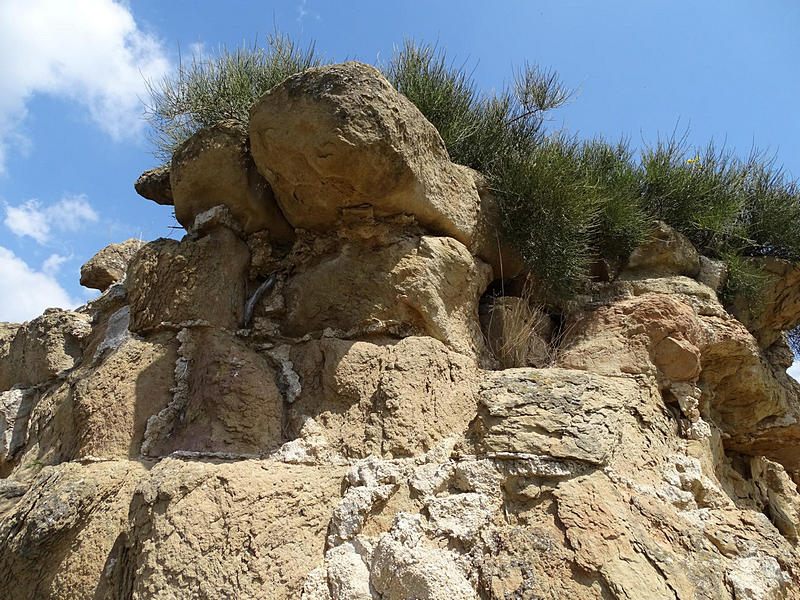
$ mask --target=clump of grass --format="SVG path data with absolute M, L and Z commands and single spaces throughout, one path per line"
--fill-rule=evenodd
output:
M 314 43 L 303 48 L 286 36 L 276 31 L 266 37 L 266 45 L 243 46 L 230 50 L 223 46 L 209 57 L 193 56 L 188 64 L 181 62 L 176 73 L 159 81 L 147 81 L 150 99 L 145 108 L 145 116 L 151 128 L 151 137 L 156 157 L 167 163 L 176 149 L 197 130 L 224 120 L 233 120 L 246 125 L 249 120 L 249 110 L 259 97 L 289 76 L 321 64 L 322 60 L 316 53 Z

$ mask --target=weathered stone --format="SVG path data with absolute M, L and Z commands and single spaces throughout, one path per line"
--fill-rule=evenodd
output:
M 421 225 L 434 233 L 451 236 L 469 247 L 475 234 L 479 200 L 473 179 L 466 171 L 450 163 L 443 141 L 436 130 L 410 101 L 392 87 L 376 68 L 355 61 L 310 69 L 289 78 L 266 93 L 253 107 L 250 114 L 250 137 L 254 162 L 272 186 L 281 209 L 292 226 L 326 231 L 340 219 L 342 209 L 367 204 L 373 207 L 375 217 L 406 213 L 413 215 Z
M 474 259 L 463 245 L 450 238 L 425 236 L 421 237 L 404 237 L 388 246 L 378 247 L 347 241 L 330 254 L 321 256 L 315 263 L 288 280 L 285 286 L 286 309 L 283 330 L 286 334 L 299 337 L 309 332 L 330 328 L 343 337 L 383 334 L 406 335 L 428 335 L 465 354 L 478 355 L 484 346 L 477 313 L 478 300 L 489 281 L 489 267 Z
M 605 464 L 620 437 L 623 412 L 637 394 L 635 381 L 603 377 L 583 372 L 558 369 L 510 369 L 486 377 L 481 385 L 480 397 L 481 409 L 469 432 L 479 452 L 509 452 L 551 456 L 557 458 L 585 461 L 594 464 Z
M 125 275 L 130 261 L 134 255 L 146 242 L 133 238 L 121 243 L 109 245 L 97 253 L 86 263 L 81 268 L 80 284 L 85 287 L 92 288 L 104 291 Z
M 691 307 L 666 294 L 646 294 L 624 299 L 582 314 L 575 323 L 568 326 L 569 334 L 558 357 L 558 364 L 564 367 L 582 369 L 611 376 L 625 373 L 653 375 L 665 380 L 674 381 L 693 380 L 699 375 L 700 347 L 703 342 L 703 332 L 695 312 Z
M 135 182 L 134 187 L 137 193 L 144 198 L 149 199 L 161 205 L 172 205 L 174 204 L 170 182 L 170 167 L 165 165 L 143 172 Z
M 0 521 L 0 588 L 8 600 L 90 600 L 97 597 L 113 598 L 120 580 L 113 579 L 114 563 L 109 563 L 109 557 L 125 530 L 129 506 L 136 480 L 146 472 L 137 462 L 120 461 L 84 465 L 69 463 L 43 468 L 25 494 Z
M 192 136 L 174 153 L 170 170 L 170 179 L 175 208 L 175 216 L 179 223 L 188 229 L 192 227 L 198 215 L 218 205 L 225 205 L 246 234 L 267 228 L 273 240 L 282 243 L 290 243 L 293 238 L 293 232 L 278 208 L 269 185 L 258 172 L 248 150 L 247 133 L 236 122 L 223 121 L 211 127 L 200 130 Z
M 762 457 L 753 457 L 750 463 L 753 478 L 763 494 L 770 518 L 781 533 L 792 543 L 797 544 L 800 540 L 800 491 L 781 465 Z
M 737 560 L 735 564 L 727 573 L 727 578 L 733 588 L 735 600 L 783 600 L 789 591 L 790 579 L 781 569 L 779 564 L 774 557 L 762 555 L 756 556 L 743 557 Z
M 396 520 L 392 532 L 383 534 L 375 550 L 371 571 L 371 581 L 381 597 L 387 600 L 405 600 L 409 598 L 424 598 L 430 600 L 476 600 L 477 595 L 456 562 L 454 554 L 446 550 L 424 546 L 420 539 L 419 525 L 407 516 L 402 516 Z
M 182 331 L 179 337 L 181 344 L 178 353 L 181 359 L 174 363 L 175 377 L 174 394 L 169 404 L 163 403 L 163 411 L 150 411 L 142 452 L 148 456 L 163 456 L 178 451 L 240 455 L 257 455 L 262 452 L 276 449 L 282 443 L 283 399 L 276 383 L 276 374 L 266 359 L 239 343 L 228 333 L 208 327 Z
M 75 383 L 72 394 L 72 411 L 77 439 L 76 458 L 90 457 L 108 459 L 138 457 L 148 418 L 162 410 L 171 401 L 174 382 L 174 370 L 177 344 L 171 332 L 164 332 L 143 340 L 137 337 L 129 338 L 112 350 L 107 351 L 104 360 L 97 366 L 84 372 L 81 379 Z
M 692 277 L 697 276 L 700 271 L 700 256 L 688 238 L 661 221 L 655 221 L 646 241 L 631 252 L 625 271 L 630 272 L 644 272 L 662 275 L 686 275 Z
M 90 320 L 88 316 L 79 313 L 57 309 L 47 309 L 44 314 L 16 329 L 4 356 L 0 353 L 0 391 L 6 390 L 15 385 L 28 387 L 40 384 L 73 367 L 81 360 L 84 341 L 91 331 Z
M 18 450 L 23 447 L 27 439 L 27 432 L 28 420 L 36 394 L 33 390 L 16 387 L 0 393 L 0 464 L 9 461 Z
M 245 289 L 249 254 L 246 244 L 229 230 L 222 228 L 196 240 L 185 239 L 181 242 L 162 238 L 143 247 L 136 255 L 130 266 L 127 283 L 131 313 L 130 330 L 139 333 L 159 327 L 163 323 L 174 325 L 188 321 L 201 321 L 230 329 L 237 329 L 243 321 L 245 301 Z
M 327 338 L 298 347 L 292 354 L 292 360 L 299 376 L 303 391 L 291 406 L 291 429 L 294 433 L 301 427 L 305 416 L 311 416 L 322 429 L 332 449 L 345 456 L 363 457 L 371 454 L 399 457 L 422 454 L 453 433 L 464 431 L 476 412 L 474 379 L 477 375 L 473 361 L 448 349 L 441 343 L 426 337 L 410 337 L 399 341 L 375 343 Z
M 208 600 L 226 597 L 292 599 L 300 597 L 306 575 L 323 562 L 325 539 L 330 514 L 339 497 L 343 468 L 283 465 L 273 461 L 243 461 L 221 464 L 165 459 L 152 469 L 148 478 L 141 481 L 131 506 L 132 526 L 125 549 L 126 560 L 121 565 L 120 581 L 127 582 L 128 598 L 139 600 L 158 598 Z

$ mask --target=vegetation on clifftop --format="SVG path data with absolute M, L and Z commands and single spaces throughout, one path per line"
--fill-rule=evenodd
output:
M 507 88 L 487 93 L 478 90 L 466 66 L 449 62 L 443 49 L 407 40 L 381 69 L 398 90 L 405 94 L 440 132 L 452 159 L 484 173 L 499 200 L 502 214 L 501 233 L 521 252 L 539 289 L 557 303 L 568 299 L 585 279 L 593 263 L 602 259 L 612 273 L 625 263 L 631 250 L 645 238 L 651 220 L 660 218 L 689 237 L 702 254 L 727 261 L 731 272 L 726 293 L 757 296 L 762 277 L 747 257 L 773 256 L 800 261 L 800 189 L 770 158 L 757 151 L 742 159 L 712 143 L 701 149 L 690 148 L 678 135 L 658 140 L 635 155 L 625 140 L 613 143 L 600 138 L 585 140 L 547 127 L 547 113 L 571 101 L 573 94 L 552 71 L 528 64 L 516 72 Z M 147 109 L 157 156 L 164 160 L 195 131 L 225 118 L 247 123 L 250 106 L 265 92 L 288 76 L 322 63 L 312 44 L 304 49 L 279 33 L 267 37 L 266 48 L 255 45 L 230 51 L 223 48 L 211 58 L 194 58 L 172 77 L 150 84 L 151 101 Z

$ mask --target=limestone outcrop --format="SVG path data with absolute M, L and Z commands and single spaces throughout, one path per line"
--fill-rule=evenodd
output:
M 198 133 L 174 158 L 171 167 L 139 182 L 172 180 L 171 195 L 188 231 L 182 240 L 156 239 L 116 262 L 117 248 L 106 249 L 90 262 L 102 295 L 75 311 L 49 310 L 26 324 L 0 324 L 0 598 L 18 600 L 283 598 L 307 600 L 508 599 L 569 598 L 576 600 L 799 600 L 800 590 L 800 385 L 785 373 L 793 358 L 781 331 L 800 323 L 794 264 L 774 263 L 768 304 L 742 312 L 719 301 L 725 269 L 697 252 L 686 239 L 660 222 L 615 281 L 591 281 L 570 311 L 552 315 L 503 279 L 525 272 L 510 250 L 491 241 L 493 201 L 477 175 L 451 163 L 434 128 L 371 67 L 349 62 L 293 75 L 254 106 L 249 133 L 224 124 Z
M 85 264 L 81 268 L 80 285 L 87 287 L 104 291 L 125 275 L 129 263 L 135 254 L 145 243 L 140 240 L 133 238 L 118 244 L 113 244 L 103 249 L 96 254 Z

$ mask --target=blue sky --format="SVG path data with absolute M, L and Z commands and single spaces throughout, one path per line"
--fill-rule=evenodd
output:
M 480 88 L 499 88 L 525 60 L 556 69 L 566 84 L 580 89 L 575 101 L 555 114 L 553 123 L 585 136 L 629 137 L 634 145 L 689 126 L 689 141 L 701 144 L 712 138 L 747 155 L 752 145 L 771 150 L 790 173 L 800 177 L 800 122 L 796 110 L 800 95 L 800 4 L 794 0 L 773 1 L 711 0 L 699 2 L 527 0 L 489 4 L 471 0 L 391 3 L 305 0 L 292 2 L 175 0 L 0 0 L 0 224 L 0 320 L 20 321 L 34 317 L 46 307 L 78 305 L 94 294 L 78 286 L 79 267 L 101 247 L 133 237 L 179 236 L 170 210 L 136 196 L 132 184 L 140 172 L 157 164 L 151 153 L 139 99 L 146 97 L 144 77 L 157 78 L 173 70 L 180 52 L 185 57 L 198 47 L 208 54 L 221 44 L 231 47 L 271 31 L 274 25 L 301 42 L 316 41 L 317 49 L 329 58 L 371 61 L 386 59 L 405 36 L 438 43 L 451 57 L 472 67 Z

